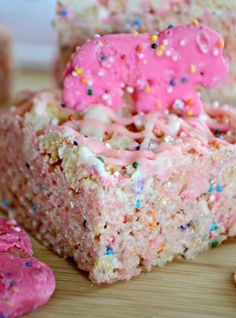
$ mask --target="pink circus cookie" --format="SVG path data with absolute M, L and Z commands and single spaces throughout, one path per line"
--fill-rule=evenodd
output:
M 32 256 L 33 253 L 31 243 L 29 238 L 25 232 L 20 228 L 14 220 L 9 220 L 1 218 L 0 219 L 0 253 L 7 252 L 14 254 L 16 254 L 22 257 L 28 257 Z
M 7 253 L 2 253 L 0 256 L 0 270 L 1 268 L 0 277 L 0 317 L 5 317 L 10 318 L 17 317 L 31 311 L 41 305 L 47 302 L 52 295 L 55 289 L 55 280 L 54 275 L 50 268 L 36 259 L 32 258 L 23 259 L 16 255 L 12 255 Z
M 224 43 L 222 37 L 214 31 L 202 25 L 196 23 L 184 26 L 171 27 L 158 34 L 131 34 L 109 35 L 98 38 L 88 42 L 75 53 L 65 71 L 64 90 L 64 101 L 67 106 L 80 111 L 85 109 L 92 104 L 105 104 L 116 110 L 121 106 L 123 93 L 131 94 L 137 112 L 148 112 L 158 110 L 162 111 L 172 108 L 183 114 L 192 115 L 197 115 L 201 112 L 202 104 L 199 96 L 195 89 L 197 85 L 212 87 L 224 81 L 228 71 L 228 67 L 223 55 L 223 49 Z

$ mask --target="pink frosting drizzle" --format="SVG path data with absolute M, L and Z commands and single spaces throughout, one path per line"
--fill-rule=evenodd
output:
M 96 120 L 85 119 L 65 122 L 62 126 L 63 131 L 71 129 L 75 139 L 79 145 L 88 147 L 96 156 L 102 156 L 106 164 L 121 166 L 126 166 L 131 164 L 136 160 L 146 169 L 151 170 L 155 164 L 155 160 L 163 153 L 170 154 L 176 158 L 181 157 L 181 153 L 185 153 L 190 151 L 194 151 L 200 154 L 206 153 L 209 149 L 211 142 L 215 141 L 216 137 L 210 127 L 213 120 L 215 124 L 213 128 L 222 126 L 226 130 L 222 130 L 222 138 L 217 138 L 218 145 L 225 145 L 229 143 L 234 142 L 236 129 L 232 131 L 232 140 L 225 137 L 224 133 L 231 130 L 232 126 L 230 122 L 226 123 L 221 123 L 217 117 L 212 117 L 205 113 L 205 121 L 197 117 L 192 117 L 180 118 L 175 115 L 167 115 L 162 114 L 157 111 L 149 114 L 140 114 L 126 118 L 120 116 L 114 111 L 108 108 L 103 109 L 114 122 L 110 124 L 106 124 Z M 135 141 L 148 137 L 159 146 L 154 151 L 145 146 L 144 148 L 141 141 L 139 150 L 122 150 L 110 149 L 105 145 L 106 141 L 101 142 L 90 137 L 83 136 L 80 131 L 82 125 L 95 127 L 99 128 L 103 127 L 105 133 L 109 136 L 120 135 L 129 137 Z M 131 131 L 124 127 L 135 123 L 138 119 L 142 119 L 143 127 L 140 131 Z M 168 123 L 170 116 L 175 120 L 178 120 L 180 124 L 178 130 L 173 134 Z M 155 126 L 165 136 L 173 136 L 173 142 L 169 143 L 164 140 L 155 133 Z M 153 128 L 150 132 L 144 127 L 148 123 L 153 123 Z M 222 109 L 222 113 L 230 117 L 233 110 L 228 109 L 228 113 Z M 207 110 L 209 113 L 213 107 L 207 106 Z M 177 139 L 181 140 L 181 145 L 176 142 Z
M 49 126 L 49 132 L 62 133 L 66 136 L 72 137 L 72 143 L 76 140 L 79 146 L 84 146 L 90 149 L 94 156 L 102 156 L 105 164 L 124 167 L 133 164 L 134 161 L 138 161 L 145 175 L 153 174 L 153 166 L 157 170 L 156 160 L 173 158 L 181 160 L 182 156 L 189 152 L 196 152 L 203 155 L 213 148 L 236 143 L 236 113 L 235 109 L 227 105 L 217 108 L 213 105 L 204 104 L 204 109 L 199 117 L 179 117 L 174 114 L 164 114 L 157 111 L 146 114 L 142 113 L 131 115 L 122 115 L 108 107 L 100 106 L 102 114 L 109 119 L 106 123 L 100 121 L 99 115 L 97 120 L 86 118 L 86 114 L 90 109 L 78 113 L 71 112 L 75 115 L 67 121 L 62 120 L 58 126 Z M 60 95 L 57 91 L 51 90 L 45 90 L 30 98 L 30 103 L 40 108 L 37 102 L 42 97 L 48 104 L 58 106 L 61 112 L 70 114 L 69 110 L 61 107 L 61 100 Z M 109 149 L 106 144 L 114 137 L 116 141 L 116 136 L 128 137 L 135 147 L 127 147 L 120 149 Z M 101 140 L 94 139 L 94 136 L 84 136 L 81 130 L 84 126 L 93 127 L 95 131 L 102 129 L 103 135 Z M 24 103 L 15 110 L 20 113 L 26 108 Z M 215 132 L 216 128 L 220 130 L 220 138 L 216 137 Z M 152 148 L 150 144 L 156 144 L 156 149 Z M 136 122 L 141 122 L 141 125 L 136 126 Z M 29 111 L 30 106 L 27 101 L 27 106 Z
M 200 98 L 195 89 L 198 84 L 209 88 L 223 82 L 228 72 L 228 67 L 223 55 L 223 39 L 214 31 L 200 24 L 192 24 L 169 28 L 158 34 L 140 34 L 136 35 L 130 34 L 108 35 L 89 41 L 74 54 L 66 69 L 65 74 L 63 96 L 65 104 L 69 107 L 79 111 L 83 110 L 93 103 L 102 103 L 115 110 L 121 108 L 123 94 L 130 94 L 138 112 L 149 112 L 157 110 L 162 112 L 167 109 L 172 108 L 182 114 L 193 115 L 199 115 L 202 109 L 202 104 Z

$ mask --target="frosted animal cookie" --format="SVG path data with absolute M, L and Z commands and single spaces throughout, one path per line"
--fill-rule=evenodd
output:
M 1 253 L 0 256 L 0 317 L 14 318 L 29 312 L 46 303 L 52 295 L 55 289 L 55 280 L 54 275 L 51 269 L 36 259 L 31 257 L 29 258 L 20 258 L 19 256 L 7 253 Z
M 116 110 L 120 108 L 123 94 L 127 93 L 131 95 L 138 112 L 149 112 L 157 110 L 162 111 L 172 108 L 179 113 L 190 116 L 199 114 L 202 109 L 202 103 L 195 87 L 199 85 L 209 88 L 213 87 L 224 81 L 228 72 L 228 67 L 223 55 L 224 42 L 221 36 L 214 31 L 200 24 L 191 24 L 183 26 L 171 26 L 162 32 L 154 34 L 131 34 L 109 35 L 94 39 L 89 41 L 74 54 L 65 71 L 64 90 L 64 101 L 66 105 L 79 111 L 86 109 L 90 104 L 104 104 Z
M 59 71 L 56 77 L 57 81 L 62 81 L 62 74 L 65 67 L 76 47 L 84 44 L 87 40 L 92 38 L 98 34 L 103 35 L 107 34 L 139 32 L 140 33 L 150 33 L 155 30 L 159 31 L 165 28 L 169 25 L 182 25 L 190 22 L 191 17 L 193 17 L 193 23 L 199 22 L 217 31 L 223 36 L 225 43 L 225 54 L 230 66 L 230 71 L 226 81 L 222 86 L 209 90 L 201 90 L 203 96 L 212 102 L 218 100 L 222 103 L 234 104 L 236 93 L 236 39 L 235 35 L 236 19 L 236 0 L 191 0 L 187 1 L 183 0 L 133 0 L 129 1 L 119 0 L 108 0 L 104 1 L 96 0 L 83 1 L 73 0 L 58 0 L 58 7 L 55 19 L 55 27 L 58 34 L 58 40 L 60 56 Z
M 4 219 L 5 218 L 0 218 L 0 253 L 6 252 L 19 255 L 19 256 L 24 257 L 29 257 L 33 254 L 31 242 L 28 236 L 24 230 L 20 228 L 14 220 Z

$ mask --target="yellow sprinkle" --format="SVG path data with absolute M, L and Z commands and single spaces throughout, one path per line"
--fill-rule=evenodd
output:
M 195 65 L 190 65 L 189 70 L 189 72 L 193 74 L 194 73 L 196 73 L 197 69 Z
M 157 222 L 153 221 L 149 223 L 150 227 L 154 229 L 155 228 L 157 227 Z
M 166 48 L 167 47 L 163 44 L 161 44 L 160 47 L 161 50 L 165 50 Z
M 216 43 L 216 45 L 218 48 L 222 48 L 224 44 L 223 40 L 219 39 Z
M 75 72 L 77 75 L 81 75 L 83 73 L 83 69 L 81 68 L 77 68 L 75 71 Z
M 132 34 L 135 35 L 139 35 L 139 32 L 135 31 L 133 31 Z
M 158 36 L 155 34 L 154 33 L 151 37 L 151 40 L 154 42 L 158 40 Z
M 159 49 L 156 51 L 156 55 L 160 57 L 163 55 L 163 50 Z
M 191 117 L 193 115 L 193 111 L 192 110 L 188 110 L 187 113 L 187 115 Z
M 192 21 L 192 24 L 195 25 L 199 24 L 199 22 L 195 17 Z
M 151 92 L 151 86 L 149 85 L 147 85 L 145 89 L 145 92 L 148 94 L 152 93 Z
M 157 101 L 156 106 L 158 109 L 162 108 L 162 105 L 160 101 Z

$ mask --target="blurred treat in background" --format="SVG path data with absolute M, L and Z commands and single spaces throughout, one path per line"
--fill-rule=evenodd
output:
M 10 99 L 11 90 L 12 76 L 11 77 L 12 69 L 12 44 L 11 46 L 12 40 L 11 36 L 10 31 L 4 28 L 0 28 L 0 105 L 3 105 L 8 103 Z
M 207 25 L 222 34 L 225 39 L 225 51 L 230 63 L 230 73 L 227 84 L 219 89 L 212 90 L 209 97 L 210 101 L 217 100 L 224 102 L 234 102 L 236 95 L 236 38 L 235 34 L 236 28 L 236 0 L 140 0 L 68 0 L 60 0 L 57 4 L 57 16 L 55 22 L 55 26 L 58 32 L 59 47 L 60 53 L 59 61 L 57 67 L 57 74 L 62 73 L 69 58 L 75 47 L 82 44 L 88 39 L 93 38 L 95 34 L 138 32 L 152 32 L 160 30 L 172 25 L 190 23 L 194 18 L 200 22 Z M 199 39 L 202 48 L 208 50 L 209 41 L 204 37 Z M 57 75 L 58 80 L 63 78 L 58 75 Z
M 57 37 L 54 29 L 52 23 L 55 17 L 56 0 L 15 0 L 13 1 L 0 1 L 0 27 L 9 30 L 12 36 L 12 53 L 8 47 L 9 40 L 5 36 L 1 37 L 0 44 L 0 69 L 1 75 L 0 82 L 0 95 L 4 94 L 4 99 L 9 96 L 9 77 L 8 68 L 11 60 L 12 78 L 12 98 L 20 90 L 37 90 L 42 88 L 55 86 L 55 80 L 53 72 L 54 62 L 57 55 Z M 6 105 L 5 100 L 2 105 Z

